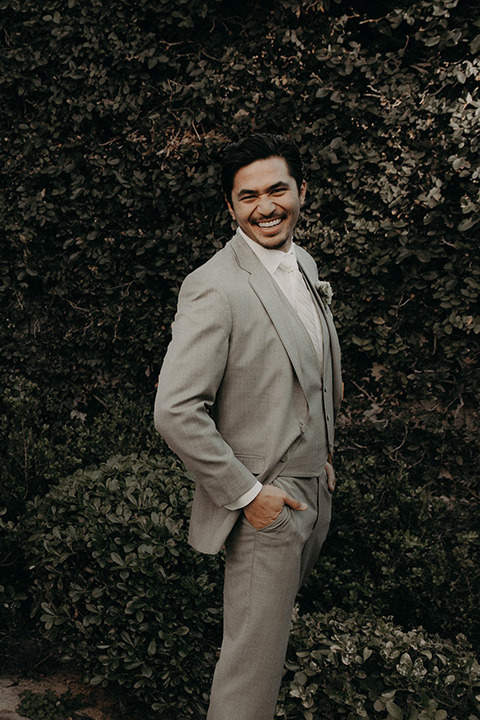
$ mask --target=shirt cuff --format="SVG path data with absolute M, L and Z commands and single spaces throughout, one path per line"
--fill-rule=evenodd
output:
M 225 504 L 225 508 L 229 510 L 236 510 L 244 507 L 250 503 L 259 493 L 263 486 L 258 480 L 255 485 L 250 490 L 243 494 L 233 502 L 226 505 Z

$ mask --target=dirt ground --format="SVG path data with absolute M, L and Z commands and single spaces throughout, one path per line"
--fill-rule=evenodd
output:
M 17 713 L 17 708 L 20 701 L 22 692 L 27 691 L 38 694 L 44 694 L 46 690 L 52 690 L 59 696 L 68 691 L 75 697 L 80 699 L 78 710 L 73 711 L 71 720 L 142 720 L 146 720 L 146 712 L 139 714 L 121 698 L 117 692 L 87 685 L 82 682 L 82 672 L 73 664 L 62 664 L 48 647 L 34 640 L 20 643 L 2 636 L 0 640 L 0 720 L 22 720 L 22 716 Z
M 22 692 L 29 691 L 42 695 L 46 690 L 51 689 L 59 696 L 70 690 L 73 697 L 80 696 L 88 698 L 83 706 L 72 714 L 72 720 L 119 720 L 123 715 L 123 711 L 113 699 L 108 697 L 100 690 L 93 691 L 82 683 L 80 673 L 72 668 L 66 668 L 49 676 L 40 676 L 34 680 L 16 676 L 6 676 L 0 677 L 0 720 L 22 720 L 24 716 L 17 714 L 17 708 L 20 701 Z

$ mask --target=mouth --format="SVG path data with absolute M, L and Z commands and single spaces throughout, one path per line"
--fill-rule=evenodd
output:
M 278 226 L 283 220 L 283 218 L 279 217 L 281 218 L 274 218 L 270 220 L 266 221 L 256 222 L 257 226 L 263 229 L 270 229 Z

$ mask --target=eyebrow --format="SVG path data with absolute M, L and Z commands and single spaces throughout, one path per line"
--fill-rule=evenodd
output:
M 285 188 L 288 189 L 290 186 L 288 182 L 281 181 L 267 188 L 266 192 L 269 193 L 273 192 L 277 190 Z M 241 189 L 238 194 L 239 199 L 244 196 L 251 195 L 258 195 L 258 191 L 254 190 L 245 189 Z

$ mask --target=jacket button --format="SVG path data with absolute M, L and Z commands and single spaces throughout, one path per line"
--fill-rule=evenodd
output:
M 280 462 L 284 463 L 285 462 L 288 460 L 288 456 L 289 455 L 285 454 L 280 458 Z

